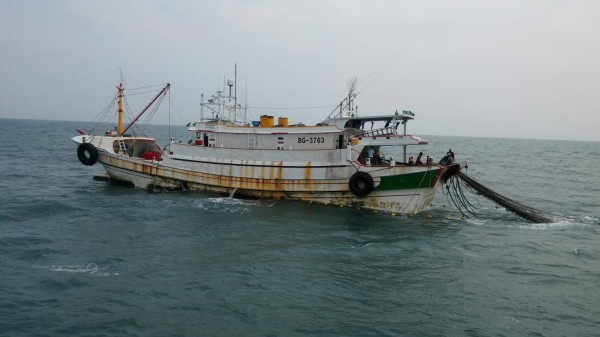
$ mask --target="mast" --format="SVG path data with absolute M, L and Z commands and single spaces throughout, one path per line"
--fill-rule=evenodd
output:
M 204 119 L 204 112 L 203 110 L 204 106 L 203 97 L 203 93 L 201 93 L 201 102 L 200 106 L 201 110 L 200 113 L 201 119 Z
M 118 87 L 117 86 L 119 96 L 118 101 L 118 118 L 117 133 L 120 137 L 123 133 L 123 94 L 124 88 L 122 84 L 122 82 L 121 81 Z
M 235 63 L 234 66 L 234 112 L 237 116 L 237 63 Z

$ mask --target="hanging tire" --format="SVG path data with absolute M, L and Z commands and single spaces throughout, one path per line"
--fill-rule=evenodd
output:
M 374 182 L 372 177 L 368 173 L 364 172 L 355 172 L 351 177 L 349 181 L 349 186 L 350 190 L 355 196 L 360 197 L 364 197 L 371 193 L 374 187 Z
M 96 147 L 90 143 L 83 143 L 78 146 L 77 150 L 77 154 L 78 158 L 82 164 L 89 166 L 93 165 L 97 162 L 98 156 L 98 151 Z

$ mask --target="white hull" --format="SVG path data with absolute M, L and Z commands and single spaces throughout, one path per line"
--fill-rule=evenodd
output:
M 439 184 L 439 176 L 445 168 L 434 166 L 426 166 L 368 167 L 352 162 L 324 165 L 309 165 L 300 166 L 295 163 L 289 164 L 285 162 L 229 161 L 198 162 L 184 161 L 165 158 L 160 162 L 118 155 L 101 151 L 99 157 L 99 161 L 113 180 L 129 183 L 136 187 L 151 188 L 179 189 L 215 192 L 246 197 L 299 200 L 317 203 L 356 207 L 400 214 L 415 214 L 429 208 Z M 435 176 L 433 186 L 423 178 L 423 185 L 417 188 L 378 189 L 385 176 L 400 176 L 404 174 L 419 174 L 430 179 Z M 358 197 L 349 190 L 349 179 L 357 169 L 364 170 L 374 177 L 374 190 L 365 197 Z

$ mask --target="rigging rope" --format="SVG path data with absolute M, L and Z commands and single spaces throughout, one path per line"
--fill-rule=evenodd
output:
M 376 76 L 365 84 L 364 86 L 359 89 L 361 90 L 357 92 L 357 95 L 371 84 L 383 74 L 386 70 L 390 68 L 390 66 L 384 67 L 384 65 L 381 65 L 373 71 L 363 80 L 358 83 L 356 87 L 356 91 L 366 80 L 367 82 L 368 78 L 375 74 L 376 74 Z
M 406 212 L 408 208 L 408 207 L 414 198 L 417 194 L 417 191 L 421 188 L 421 184 L 422 184 L 425 178 L 430 171 L 428 166 L 427 171 L 425 171 L 421 180 L 417 188 L 413 194 L 412 194 L 411 198 L 408 203 L 407 203 L 405 208 L 403 211 L 403 213 L 408 213 Z M 417 207 L 418 206 L 415 206 L 415 210 Z
M 338 106 L 336 105 L 327 105 L 325 106 L 303 107 L 268 107 L 250 106 L 246 107 L 248 108 L 261 109 L 280 110 L 296 110 L 313 109 L 330 108 Z
M 128 93 L 127 96 L 134 96 L 144 94 L 156 92 L 161 90 L 159 89 L 153 89 L 155 90 L 151 90 L 137 93 Z
M 181 115 L 174 105 L 169 98 L 169 103 L 170 107 L 172 107 L 175 111 L 179 118 L 182 125 L 186 125 L 186 122 Z
M 149 88 L 156 87 L 163 87 L 167 84 L 166 83 L 154 85 L 140 87 L 134 88 L 130 88 L 126 90 L 136 90 Z
M 114 111 L 114 106 L 116 103 L 118 99 L 118 92 L 113 98 L 110 103 L 87 124 L 86 129 L 89 129 L 88 133 L 93 134 L 97 127 L 99 123 L 106 123 L 112 121 L 109 118 L 110 113 L 113 109 Z

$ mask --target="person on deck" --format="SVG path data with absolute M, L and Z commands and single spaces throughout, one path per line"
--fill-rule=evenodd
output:
M 383 164 L 383 160 L 385 157 L 385 156 L 381 150 L 377 150 L 379 151 L 376 151 L 373 158 L 374 162 L 374 164 L 378 165 L 382 165 Z
M 367 150 L 367 158 L 369 158 L 369 161 L 372 165 L 373 163 L 373 159 L 375 151 L 374 151 L 373 147 L 369 147 Z
M 439 162 L 439 165 L 445 166 L 450 165 L 453 163 L 453 160 L 451 155 L 450 154 L 446 154 Z
M 421 161 L 422 155 L 424 153 L 420 152 L 419 153 L 419 154 L 416 160 L 416 165 L 422 165 L 422 159 Z
M 452 159 L 453 163 L 455 161 L 455 157 L 454 152 L 450 149 L 449 148 L 447 155 L 450 155 Z

